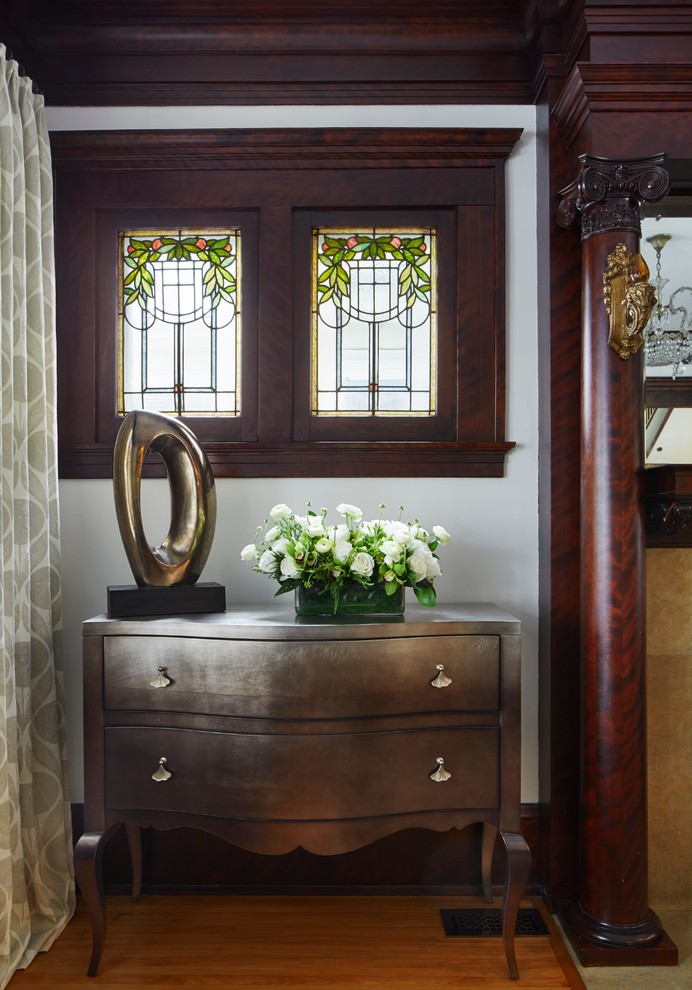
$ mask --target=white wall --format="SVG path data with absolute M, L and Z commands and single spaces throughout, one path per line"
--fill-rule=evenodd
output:
M 508 457 L 504 479 L 218 479 L 217 535 L 202 579 L 225 584 L 229 603 L 271 601 L 275 585 L 239 560 L 239 549 L 253 538 L 256 528 L 273 504 L 282 500 L 298 510 L 308 500 L 333 512 L 336 503 L 347 500 L 375 516 L 382 501 L 393 515 L 403 503 L 407 517 L 418 516 L 425 525 L 443 524 L 454 538 L 441 552 L 442 577 L 437 580 L 438 601 L 495 602 L 523 620 L 523 663 L 522 801 L 538 801 L 538 427 L 536 242 L 536 124 L 534 107 L 374 107 L 47 108 L 49 130 L 136 128 L 363 126 L 523 127 L 524 133 L 507 165 L 507 438 L 517 445 Z M 63 569 L 64 649 L 69 753 L 72 801 L 82 801 L 81 620 L 106 610 L 106 585 L 133 583 L 116 526 L 111 482 L 64 480 L 60 483 Z M 168 484 L 162 480 L 143 483 L 145 525 L 152 544 L 163 540 L 169 517 Z

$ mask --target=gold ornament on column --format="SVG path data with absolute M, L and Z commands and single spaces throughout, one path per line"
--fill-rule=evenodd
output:
M 620 242 L 607 258 L 607 262 L 603 277 L 604 289 L 604 301 L 610 324 L 609 343 L 622 359 L 626 360 L 644 345 L 643 331 L 648 322 L 656 300 L 655 289 L 649 282 L 649 268 L 640 253 L 634 254 Z
M 137 410 L 126 415 L 117 437 L 114 452 L 114 494 L 117 519 L 127 558 L 138 586 L 162 588 L 178 585 L 192 585 L 197 581 L 206 563 L 213 540 L 216 518 L 216 496 L 213 474 L 205 452 L 192 432 L 180 421 L 157 412 Z M 168 535 L 159 547 L 151 547 L 147 540 L 142 523 L 140 491 L 143 465 L 148 450 L 154 450 L 161 456 L 167 471 L 171 495 L 171 519 Z

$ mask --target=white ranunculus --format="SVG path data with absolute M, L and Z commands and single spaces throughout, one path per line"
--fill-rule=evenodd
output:
M 361 509 L 353 505 L 346 503 L 342 503 L 336 507 L 336 511 L 343 516 L 349 519 L 357 522 L 361 519 L 363 514 Z
M 396 562 L 400 559 L 402 550 L 401 546 L 396 540 L 385 540 L 380 544 L 380 549 L 387 559 L 388 563 Z
M 247 544 L 241 551 L 241 559 L 244 561 L 248 561 L 252 560 L 256 558 L 258 553 L 257 548 L 255 544 Z
M 292 514 L 291 508 L 283 503 L 281 503 L 274 506 L 270 511 L 270 515 L 276 522 L 287 518 Z
M 399 521 L 387 522 L 384 528 L 389 538 L 395 541 L 402 546 L 410 546 L 412 539 L 412 535 L 408 525 Z
M 310 521 L 306 528 L 309 535 L 313 537 L 322 537 L 325 533 L 324 526 L 320 518 L 311 517 Z
M 285 554 L 287 551 L 289 543 L 285 537 L 281 537 L 273 543 L 271 547 L 271 551 L 275 554 Z
M 351 564 L 351 571 L 361 576 L 368 577 L 373 573 L 375 563 L 373 557 L 367 552 L 362 551 L 357 553 Z
M 265 535 L 265 540 L 267 543 L 271 543 L 279 537 L 281 531 L 278 526 L 274 526 L 269 529 Z
M 300 569 L 293 558 L 289 556 L 287 556 L 282 559 L 280 567 L 281 576 L 280 580 L 284 580 L 298 577 L 300 573 Z
M 335 544 L 333 553 L 336 560 L 340 562 L 345 562 L 348 558 L 353 548 L 351 543 L 346 540 L 341 540 Z
M 274 572 L 276 564 L 276 559 L 271 550 L 265 550 L 259 560 L 258 565 L 259 569 L 264 573 L 270 574 Z
M 332 544 L 331 540 L 326 537 L 323 537 L 316 541 L 315 546 L 315 550 L 320 553 L 325 553 L 329 552 L 332 548 Z
M 446 544 L 451 538 L 450 534 L 443 527 L 439 526 L 433 526 L 433 533 L 437 539 L 441 544 Z
M 426 578 L 431 581 L 442 574 L 438 561 L 433 555 L 428 559 L 426 559 Z

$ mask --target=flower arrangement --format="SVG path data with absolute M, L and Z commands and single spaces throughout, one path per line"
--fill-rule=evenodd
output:
M 419 602 L 426 606 L 435 606 L 434 580 L 441 574 L 436 549 L 450 540 L 450 534 L 441 526 L 434 526 L 430 534 L 416 520 L 409 524 L 400 519 L 363 521 L 361 509 L 353 505 L 342 503 L 336 507 L 344 521 L 336 525 L 327 523 L 327 508 L 315 513 L 308 502 L 306 516 L 295 515 L 290 507 L 282 503 L 271 508 L 270 517 L 257 531 L 255 541 L 242 548 L 241 559 L 253 563 L 253 569 L 277 580 L 280 585 L 276 595 L 289 592 L 302 585 L 307 588 L 317 586 L 330 592 L 336 614 L 342 589 L 354 583 L 366 588 L 381 584 L 387 595 L 394 595 L 404 586 L 412 587 Z

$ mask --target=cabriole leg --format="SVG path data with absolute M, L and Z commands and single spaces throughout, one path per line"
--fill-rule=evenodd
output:
M 106 908 L 102 877 L 102 855 L 106 843 L 113 833 L 115 826 L 103 832 L 89 832 L 82 835 L 76 845 L 74 852 L 74 861 L 75 877 L 85 903 L 89 916 L 92 932 L 92 952 L 87 974 L 92 977 L 96 975 L 105 942 L 106 920 Z
M 514 940 L 519 907 L 525 891 L 532 863 L 531 853 L 525 840 L 521 834 L 500 832 L 506 850 L 507 858 L 507 865 L 502 906 L 502 922 L 504 947 L 510 977 L 517 980 L 519 976 L 516 962 Z

